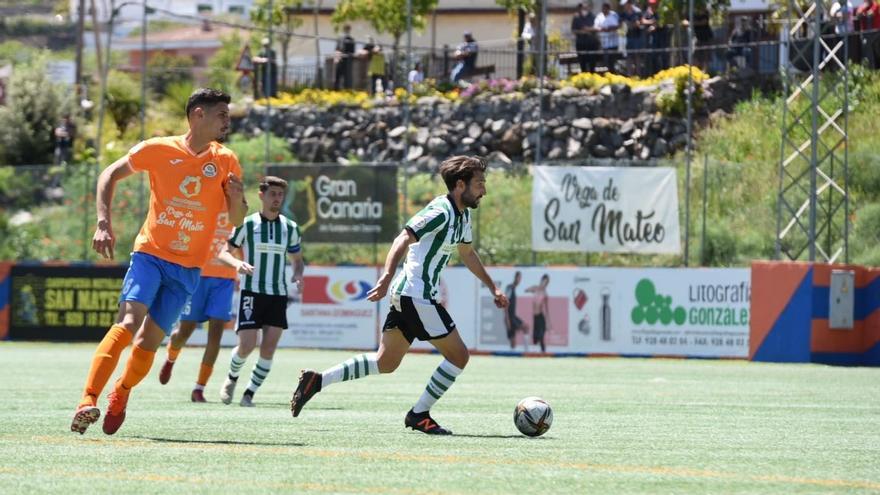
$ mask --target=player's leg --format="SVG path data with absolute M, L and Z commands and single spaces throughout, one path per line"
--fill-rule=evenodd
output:
M 381 338 L 379 349 L 376 353 L 366 353 L 355 356 L 320 373 L 313 370 L 303 370 L 291 401 L 291 410 L 294 417 L 298 416 L 303 406 L 317 393 L 325 387 L 335 383 L 357 379 L 372 375 L 391 373 L 396 369 L 409 349 L 413 339 L 405 335 L 401 328 L 406 328 L 401 313 L 392 307 L 386 320 Z
M 268 325 L 263 327 L 263 334 L 260 346 L 259 357 L 252 370 L 248 387 L 244 392 L 241 400 L 240 405 L 244 407 L 252 407 L 254 395 L 268 375 L 271 370 L 274 353 L 283 331 L 281 327 L 270 326 Z
M 208 321 L 208 332 L 207 341 L 199 371 L 198 379 L 191 393 L 191 402 L 207 402 L 204 397 L 204 389 L 212 373 L 214 364 L 217 358 L 225 324 L 232 319 L 232 304 L 235 283 L 234 279 L 210 277 L 203 277 L 200 281 L 199 292 L 204 284 L 206 296 L 200 317 Z
M 227 321 L 215 319 L 210 319 L 208 323 L 208 335 L 205 349 L 202 359 L 197 380 L 191 394 L 191 400 L 194 402 L 207 402 L 204 397 L 204 390 L 213 371 L 214 365 L 219 354 L 220 347 L 223 334 Z
M 103 424 L 103 430 L 105 434 L 111 435 L 118 431 L 125 419 L 128 400 L 132 389 L 147 375 L 152 365 L 156 352 L 167 334 L 149 314 L 135 337 L 131 353 L 126 363 L 123 374 L 115 383 L 113 389 L 108 396 L 108 405 Z
M 81 400 L 77 407 L 71 423 L 71 431 L 83 434 L 89 426 L 97 421 L 100 417 L 100 411 L 97 405 L 97 398 L 101 393 L 115 370 L 122 352 L 131 342 L 135 333 L 142 323 L 147 313 L 147 308 L 143 304 L 135 302 L 123 302 L 120 306 L 117 318 L 117 323 L 112 326 L 99 344 L 95 351 L 87 376 Z
M 240 372 L 250 354 L 257 345 L 258 331 L 261 327 L 258 314 L 260 301 L 259 295 L 249 291 L 241 291 L 238 313 L 238 324 L 236 332 L 238 341 L 237 346 L 232 349 L 230 359 L 230 366 L 225 380 L 221 388 L 220 399 L 225 404 L 231 403 L 234 392 Z
M 246 407 L 253 407 L 253 396 L 270 372 L 275 351 L 283 332 L 287 327 L 287 297 L 275 295 L 271 296 L 262 296 L 258 304 L 261 308 L 260 318 L 262 325 L 262 341 L 260 345 L 259 357 L 252 371 L 249 384 L 242 397 L 240 405 Z
M 405 422 L 405 426 L 430 434 L 451 434 L 452 432 L 441 427 L 430 415 L 430 410 L 437 401 L 448 391 L 469 361 L 469 352 L 456 329 L 444 337 L 430 341 L 439 352 L 443 355 L 444 359 L 434 371 L 419 399 L 408 413 Z
M 469 360 L 469 354 L 466 346 L 461 339 L 452 319 L 444 307 L 436 303 L 428 305 L 415 302 L 413 306 L 418 314 L 419 320 L 429 341 L 445 358 L 432 374 L 422 394 L 411 410 L 407 413 L 405 421 L 406 426 L 428 434 L 452 434 L 434 421 L 429 412 L 431 408 L 453 384 Z
M 130 343 L 142 324 L 161 284 L 161 273 L 154 257 L 135 252 L 132 257 L 123 282 L 123 289 L 120 294 L 118 315 L 115 323 L 107 332 L 95 351 L 86 380 L 81 400 L 78 405 L 71 424 L 71 431 L 83 434 L 89 426 L 98 420 L 100 412 L 97 406 L 97 398 L 103 390 L 115 370 L 122 352 Z
M 104 420 L 103 431 L 107 434 L 114 434 L 122 424 L 125 418 L 128 399 L 132 388 L 142 381 L 151 368 L 157 350 L 166 336 L 170 335 L 174 323 L 179 317 L 185 303 L 197 287 L 199 278 L 199 270 L 184 267 L 164 261 L 162 283 L 142 327 L 135 337 L 132 351 L 129 357 L 123 374 L 116 382 L 113 390 L 108 397 L 108 409 Z
M 167 347 L 167 356 L 159 375 L 159 382 L 166 385 L 170 380 L 174 364 L 182 349 L 194 331 L 197 325 L 197 321 L 183 320 L 182 318 L 177 328 L 170 336 Z

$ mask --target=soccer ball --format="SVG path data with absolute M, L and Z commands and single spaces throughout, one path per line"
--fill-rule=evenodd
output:
M 518 430 L 525 435 L 533 437 L 537 437 L 547 432 L 552 424 L 553 416 L 552 410 L 549 404 L 539 397 L 528 397 L 523 399 L 517 404 L 514 414 L 514 423 Z

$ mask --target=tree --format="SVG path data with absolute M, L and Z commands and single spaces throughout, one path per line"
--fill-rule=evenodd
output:
M 267 29 L 271 26 L 274 30 L 279 25 L 282 29 L 278 33 L 282 51 L 281 86 L 287 86 L 287 70 L 289 46 L 292 39 L 294 29 L 302 25 L 303 20 L 294 16 L 302 7 L 302 0 L 280 0 L 272 2 L 272 12 L 270 17 L 269 8 L 269 0 L 256 0 L 250 13 L 251 21 L 259 27 Z
M 193 80 L 192 70 L 194 65 L 192 58 L 184 56 L 170 55 L 161 52 L 149 57 L 147 62 L 149 78 L 148 85 L 153 92 L 158 95 L 164 95 L 168 86 L 177 83 L 191 83 Z
M 236 83 L 240 74 L 234 69 L 237 63 L 241 52 L 244 40 L 237 30 L 230 35 L 221 38 L 221 48 L 208 60 L 208 83 L 209 87 L 219 89 L 229 94 L 237 93 L 236 88 Z
M 106 101 L 107 109 L 112 117 L 116 125 L 120 136 L 124 134 L 128 126 L 140 113 L 141 94 L 140 83 L 129 75 L 121 72 L 111 71 L 108 77 L 108 81 Z
M 375 31 L 380 34 L 390 34 L 393 38 L 392 81 L 396 75 L 396 63 L 398 56 L 400 37 L 406 32 L 407 24 L 407 0 L 340 0 L 331 18 L 334 25 L 338 26 L 350 21 L 362 20 L 368 22 Z M 435 9 L 438 0 L 411 0 L 412 18 L 411 25 L 414 30 L 423 30 L 426 24 L 426 15 Z
M 522 39 L 520 38 L 524 24 L 527 20 L 528 14 L 534 14 L 536 23 L 535 28 L 535 33 L 534 46 L 546 46 L 543 29 L 542 14 L 543 16 L 540 0 L 495 0 L 496 4 L 506 8 L 510 14 L 516 13 L 518 17 L 517 29 L 515 36 L 517 43 L 517 63 L 518 67 L 517 74 L 521 75 L 523 71 L 523 66 L 525 62 L 523 52 L 525 47 Z M 534 64 L 531 69 L 536 69 Z
M 7 105 L 0 108 L 0 147 L 3 151 L 2 161 L 10 165 L 51 163 L 54 146 L 53 129 L 58 122 L 61 103 L 61 98 L 57 87 L 46 78 L 46 56 L 41 56 L 29 64 L 17 64 L 9 81 Z

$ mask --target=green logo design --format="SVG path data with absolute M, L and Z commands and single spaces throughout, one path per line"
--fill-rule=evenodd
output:
M 682 306 L 678 306 L 673 309 L 671 296 L 665 296 L 657 293 L 654 283 L 648 278 L 639 281 L 635 289 L 635 294 L 637 305 L 631 312 L 631 318 L 634 324 L 656 324 L 658 321 L 664 325 L 668 325 L 674 321 L 676 324 L 681 325 L 685 323 L 687 316 L 686 309 Z

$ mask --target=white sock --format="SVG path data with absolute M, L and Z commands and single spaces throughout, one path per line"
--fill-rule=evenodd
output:
M 338 382 L 352 380 L 365 377 L 371 375 L 375 375 L 379 374 L 376 353 L 365 353 L 351 358 L 337 365 L 327 369 L 322 374 L 322 389 L 327 386 Z
M 231 362 L 230 366 L 229 375 L 232 378 L 238 378 L 241 369 L 246 362 L 246 358 L 239 356 L 238 351 L 238 346 L 232 349 L 231 358 Z
M 198 383 L 196 383 L 193 389 L 195 392 L 195 390 L 204 391 L 204 386 Z
M 272 360 L 265 359 L 260 357 L 252 370 L 250 383 L 247 389 L 253 393 L 255 393 L 264 381 L 271 369 L 272 364 Z
M 413 412 L 420 413 L 427 411 L 433 406 L 455 381 L 456 377 L 463 371 L 451 363 L 444 359 L 433 373 L 424 391 L 419 399 L 413 407 Z

